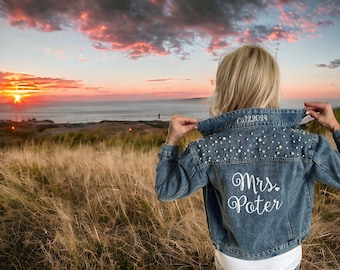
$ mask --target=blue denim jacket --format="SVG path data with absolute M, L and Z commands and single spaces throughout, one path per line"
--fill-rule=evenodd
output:
M 198 189 L 203 188 L 204 201 L 210 235 L 216 249 L 230 256 L 248 260 L 264 259 L 284 253 L 297 246 L 309 235 L 311 221 L 314 192 L 314 180 L 336 187 L 340 187 L 340 153 L 332 150 L 327 140 L 322 136 L 309 133 L 299 128 L 301 121 L 305 116 L 303 110 L 276 109 L 244 109 L 235 111 L 199 122 L 198 127 L 203 137 L 189 144 L 180 156 L 178 146 L 163 145 L 159 153 L 159 162 L 157 166 L 155 187 L 159 199 L 163 201 L 171 201 L 190 195 Z M 333 135 L 338 148 L 340 150 L 340 130 Z

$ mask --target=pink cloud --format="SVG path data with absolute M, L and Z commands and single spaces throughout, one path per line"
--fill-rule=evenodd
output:
M 325 27 L 332 27 L 334 24 L 333 19 L 340 16 L 340 7 L 336 0 L 330 0 L 305 3 L 301 1 L 277 1 L 277 9 L 280 13 L 278 25 L 281 27 L 280 35 L 274 31 L 268 36 L 270 40 L 274 38 L 279 39 L 284 36 L 286 41 L 295 42 L 305 37 L 310 37 L 317 38 L 321 36 L 320 32 L 320 28 Z M 284 30 L 285 34 L 282 34 Z
M 325 1 L 320 1 L 320 4 L 314 9 L 315 15 L 322 16 L 327 15 L 332 17 L 336 17 L 340 15 L 340 8 L 339 1 L 333 0 L 323 0 Z
M 174 78 L 162 78 L 158 79 L 152 79 L 146 80 L 149 82 L 156 82 L 171 81 L 176 79 Z
M 46 32 L 75 29 L 87 36 L 95 49 L 107 51 L 119 51 L 127 53 L 129 58 L 134 59 L 147 55 L 165 55 L 173 53 L 185 60 L 188 56 L 187 46 L 199 44 L 211 53 L 229 46 L 231 42 L 263 42 L 267 40 L 284 40 L 295 42 L 307 35 L 316 37 L 320 35 L 318 31 L 322 27 L 329 27 L 333 25 L 333 19 L 340 16 L 340 8 L 336 0 L 317 1 L 307 5 L 305 1 L 274 0 L 270 2 L 257 0 L 253 1 L 189 0 L 182 1 L 150 0 L 126 0 L 122 1 L 114 0 L 109 1 L 105 0 L 88 1 L 78 0 L 69 1 L 63 0 L 55 1 L 28 0 L 24 1 L 7 0 L 0 8 L 0 16 L 7 18 L 11 25 L 24 29 L 31 28 Z M 259 21 L 267 14 L 272 14 L 271 20 L 265 23 Z

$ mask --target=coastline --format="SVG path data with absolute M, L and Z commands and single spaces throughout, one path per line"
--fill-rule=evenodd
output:
M 10 120 L 0 120 L 0 146 L 10 145 L 23 142 L 32 139 L 52 137 L 69 133 L 80 133 L 97 132 L 104 136 L 117 135 L 115 134 L 127 133 L 144 134 L 152 132 L 156 130 L 168 128 L 169 121 L 154 120 L 150 121 L 118 121 L 104 120 L 99 122 L 77 123 L 55 123 L 50 120 L 45 120 L 39 121 L 33 120 L 17 122 Z

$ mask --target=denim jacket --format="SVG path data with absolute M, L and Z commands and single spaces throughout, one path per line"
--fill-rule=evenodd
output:
M 318 181 L 336 187 L 340 187 L 340 154 L 332 149 L 327 140 L 322 136 L 308 133 L 299 127 L 304 115 L 304 110 L 278 109 L 254 109 L 238 110 L 199 122 L 198 127 L 203 137 L 189 144 L 180 156 L 178 146 L 163 145 L 159 153 L 159 161 L 156 172 L 156 192 L 160 201 L 173 201 L 189 195 L 203 187 L 204 201 L 210 235 L 215 248 L 227 255 L 246 260 L 264 259 L 284 253 L 299 245 L 308 237 L 311 223 L 314 189 L 314 182 Z M 333 134 L 338 150 L 340 149 L 340 129 Z

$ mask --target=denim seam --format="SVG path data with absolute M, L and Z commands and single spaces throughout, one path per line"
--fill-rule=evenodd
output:
M 307 230 L 303 232 L 298 236 L 291 240 L 281 245 L 275 247 L 271 249 L 254 254 L 244 253 L 240 251 L 230 247 L 224 245 L 219 244 L 215 245 L 218 246 L 223 253 L 223 251 L 230 254 L 238 255 L 244 258 L 253 258 L 251 259 L 258 258 L 260 259 L 266 257 L 270 257 L 271 254 L 277 252 L 275 251 L 279 251 L 290 248 L 292 246 L 297 246 L 301 244 L 303 240 L 307 238 L 310 232 L 308 229 Z

